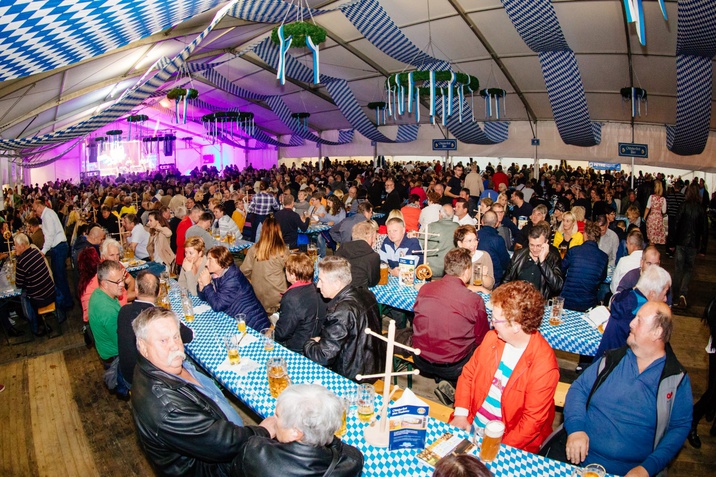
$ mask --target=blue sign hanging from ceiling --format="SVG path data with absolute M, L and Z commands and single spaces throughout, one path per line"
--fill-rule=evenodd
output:
M 648 145 L 644 144 L 628 143 L 619 143 L 619 156 L 627 157 L 644 158 L 648 158 Z
M 621 164 L 617 163 L 592 162 L 590 160 L 589 164 L 589 168 L 596 170 L 604 170 L 621 171 Z
M 442 151 L 457 150 L 457 139 L 432 139 L 432 151 Z

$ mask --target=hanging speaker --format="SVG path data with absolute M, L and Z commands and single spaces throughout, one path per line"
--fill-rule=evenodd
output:
M 164 137 L 164 154 L 165 156 L 169 156 L 173 155 L 174 148 L 174 144 L 176 140 L 176 136 L 172 135 L 168 135 Z
M 92 143 L 88 144 L 88 155 L 89 163 L 97 163 L 98 155 L 98 148 L 96 143 Z

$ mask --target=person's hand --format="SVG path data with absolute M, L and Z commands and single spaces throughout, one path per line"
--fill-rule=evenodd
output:
M 456 416 L 448 423 L 454 426 L 469 432 L 471 428 L 471 425 L 467 418 L 467 416 Z
M 202 271 L 197 279 L 198 283 L 202 288 L 208 285 L 211 281 L 211 275 L 207 269 L 202 270 Z
M 568 435 L 566 446 L 566 457 L 572 464 L 577 465 L 584 461 L 588 454 L 589 442 L 589 438 L 586 432 L 580 431 Z
M 543 244 L 542 248 L 538 256 L 539 262 L 541 263 L 545 261 L 549 252 L 550 248 L 550 247 L 549 243 L 544 243 L 546 244 Z
M 637 467 L 631 469 L 625 476 L 626 477 L 649 477 L 649 473 L 648 472 L 645 468 L 641 466 L 637 466 Z
M 390 275 L 394 276 L 395 277 L 399 277 L 399 267 L 395 267 L 395 268 L 390 269 Z
M 515 243 L 514 246 L 514 250 L 515 252 L 523 248 L 521 244 L 517 243 Z
M 275 415 L 267 418 L 262 421 L 259 425 L 263 427 L 269 431 L 271 438 L 274 438 L 276 434 L 277 420 L 276 416 Z
M 318 337 L 314 337 L 310 338 L 310 339 L 318 343 L 319 341 L 320 343 L 320 339 L 322 338 Z

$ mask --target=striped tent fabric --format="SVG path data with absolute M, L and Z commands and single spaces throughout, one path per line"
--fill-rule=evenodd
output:
M 180 0 L 169 2 L 137 0 L 96 1 L 88 0 L 0 0 L 0 81 L 17 78 L 48 71 L 100 55 L 161 31 L 221 4 L 221 0 Z
M 704 151 L 709 134 L 711 114 L 713 81 L 712 60 L 716 54 L 716 0 L 680 0 L 678 4 L 678 17 L 676 58 L 677 72 L 677 99 L 676 122 L 674 126 L 667 125 L 667 148 L 676 154 L 687 156 L 700 154 Z
M 601 142 L 601 124 L 590 121 L 584 88 L 574 52 L 569 47 L 563 34 L 553 6 L 550 0 L 501 0 L 511 21 L 527 46 L 537 53 L 541 64 L 555 122 L 563 141 L 567 144 L 585 147 L 597 145 Z

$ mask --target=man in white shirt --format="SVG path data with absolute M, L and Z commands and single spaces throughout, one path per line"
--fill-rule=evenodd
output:
M 617 293 L 619 283 L 625 274 L 632 270 L 640 267 L 641 260 L 644 247 L 644 237 L 638 229 L 632 229 L 632 231 L 627 235 L 626 244 L 629 255 L 622 257 L 617 264 L 613 275 L 610 287 L 613 294 Z
M 127 239 L 127 244 L 134 252 L 135 258 L 145 260 L 149 258 L 147 247 L 150 236 L 139 219 L 135 214 L 129 213 L 124 216 L 122 220 L 123 226 L 125 230 L 131 234 Z
M 476 220 L 468 214 L 469 210 L 468 201 L 464 198 L 458 198 L 455 205 L 453 221 L 459 224 L 460 226 L 465 225 L 469 225 L 476 226 Z
M 45 201 L 41 199 L 37 199 L 33 204 L 33 210 L 36 216 L 41 219 L 41 225 L 45 239 L 42 250 L 43 254 L 49 256 L 55 285 L 56 297 L 56 302 L 58 306 L 58 322 L 63 322 L 66 318 L 65 312 L 74 306 L 72 295 L 69 289 L 66 260 L 69 254 L 69 248 L 63 227 L 55 211 L 50 208 L 46 207 Z

